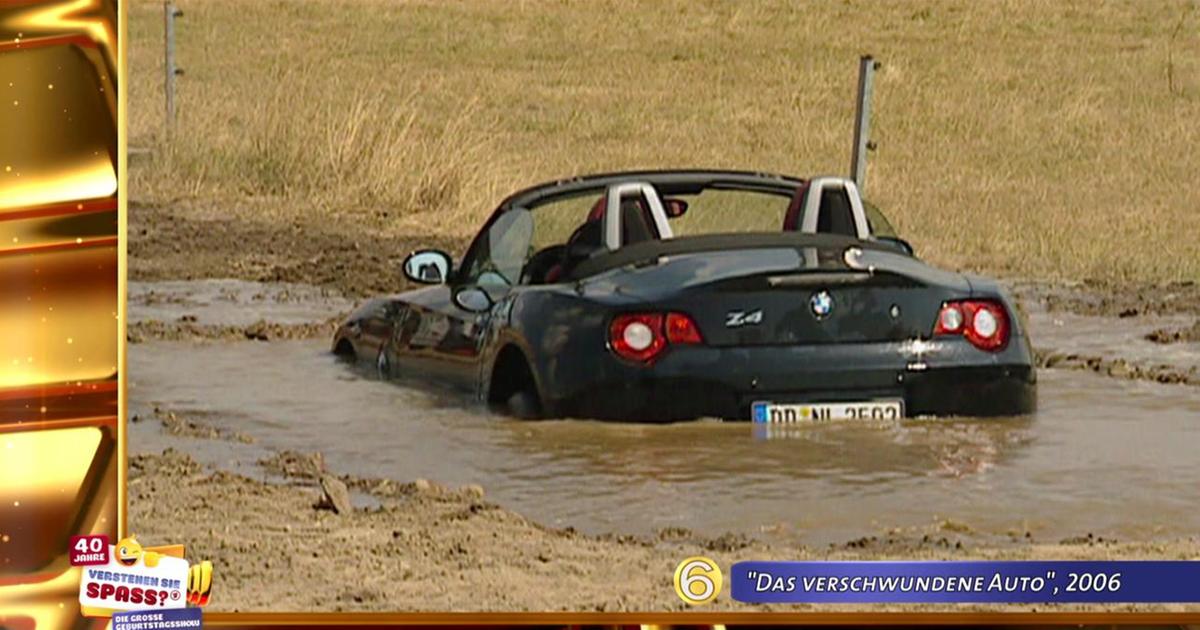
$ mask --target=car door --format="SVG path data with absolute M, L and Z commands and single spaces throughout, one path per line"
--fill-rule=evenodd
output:
M 371 361 L 375 361 L 381 351 L 385 349 L 387 340 L 392 337 L 396 313 L 402 309 L 402 303 L 396 298 L 380 298 L 367 305 L 360 319 L 357 320 L 357 330 L 353 331 L 354 341 L 359 357 Z
M 420 291 L 409 303 L 406 315 L 396 330 L 395 345 L 397 349 L 399 373 L 438 383 L 455 389 L 472 390 L 476 387 L 482 326 L 480 321 L 486 318 L 486 314 L 467 311 L 455 302 L 454 297 L 456 286 L 443 284 Z
M 491 306 L 501 301 L 518 282 L 531 245 L 533 226 L 529 211 L 515 207 L 502 213 L 493 219 L 474 242 L 463 263 L 463 268 L 449 275 L 448 282 L 419 292 L 410 303 L 410 311 L 403 327 L 403 337 L 397 341 L 405 363 L 410 364 L 410 372 L 439 381 L 458 389 L 478 391 L 480 362 L 483 338 L 491 316 Z

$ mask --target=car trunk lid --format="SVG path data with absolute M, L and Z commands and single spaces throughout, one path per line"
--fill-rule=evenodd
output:
M 743 248 L 664 255 L 605 274 L 588 283 L 588 291 L 607 291 L 638 309 L 653 304 L 652 310 L 685 312 L 695 320 L 708 346 L 730 346 L 854 343 L 902 340 L 929 336 L 942 301 L 967 296 L 971 288 L 963 276 L 936 270 L 908 256 L 839 242 L 831 246 Z

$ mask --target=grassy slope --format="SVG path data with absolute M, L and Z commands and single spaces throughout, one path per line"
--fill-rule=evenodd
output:
M 844 172 L 848 164 L 857 56 L 869 51 L 885 62 L 877 83 L 869 192 L 923 256 L 936 263 L 994 273 L 1060 278 L 1171 280 L 1200 277 L 1200 123 L 1200 7 L 1184 2 L 819 2 L 432 2 L 312 0 L 177 0 L 187 15 L 179 22 L 180 121 L 171 150 L 161 148 L 161 4 L 136 0 L 130 6 L 130 144 L 159 148 L 153 160 L 137 161 L 131 172 L 131 198 L 157 204 L 192 198 L 221 212 L 252 212 L 300 222 L 349 215 L 385 232 L 468 234 L 495 201 L 517 186 L 569 174 L 632 167 L 713 166 L 812 174 Z

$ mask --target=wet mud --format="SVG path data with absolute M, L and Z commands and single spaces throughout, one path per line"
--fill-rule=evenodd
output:
M 1151 381 L 1166 384 L 1200 386 L 1200 322 L 1196 319 L 1200 311 L 1195 285 L 1189 284 L 1160 288 L 1152 299 L 1146 297 L 1147 291 L 1130 290 L 1127 295 L 1110 290 L 1018 282 L 1013 289 L 1031 331 L 1039 368 L 1080 370 L 1118 379 Z M 1130 307 L 1130 300 L 1141 306 Z

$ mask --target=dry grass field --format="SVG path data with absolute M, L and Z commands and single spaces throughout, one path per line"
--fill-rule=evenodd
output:
M 922 256 L 938 264 L 1008 276 L 1121 281 L 1197 279 L 1200 266 L 1200 3 L 1192 1 L 1068 2 L 634 2 L 625 0 L 470 2 L 382 0 L 176 0 L 186 15 L 178 22 L 179 119 L 168 143 L 162 115 L 162 3 L 134 0 L 129 5 L 130 145 L 154 150 L 130 166 L 130 198 L 135 202 L 300 226 L 338 220 L 384 234 L 465 236 L 506 192 L 544 179 L 599 170 L 700 166 L 776 171 L 803 176 L 847 171 L 858 55 L 869 52 L 884 62 L 877 81 L 867 196 L 879 204 Z

